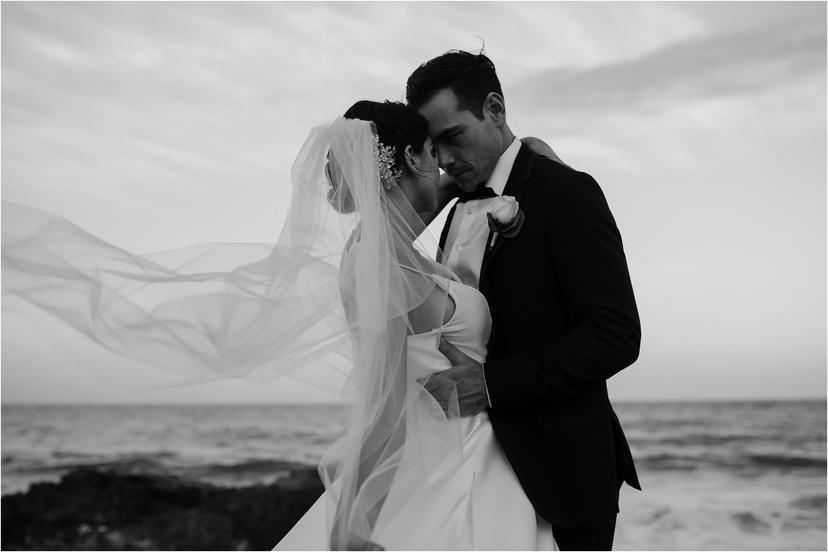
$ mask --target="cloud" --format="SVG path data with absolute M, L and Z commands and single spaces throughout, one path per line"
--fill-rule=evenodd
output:
M 617 61 L 589 68 L 555 68 L 538 72 L 511 86 L 507 95 L 516 102 L 536 106 L 543 111 L 553 111 L 561 121 L 585 121 L 601 119 L 614 112 L 623 112 L 631 115 L 655 112 L 662 108 L 711 99 L 741 96 L 751 97 L 770 90 L 817 77 L 824 79 L 826 62 L 826 33 L 824 21 L 810 19 L 785 25 L 703 35 L 687 39 L 635 58 Z
M 787 391 L 824 387 L 826 36 L 824 3 L 730 2 L 311 2 L 4 2 L 2 8 L 3 198 L 57 212 L 113 244 L 141 253 L 213 241 L 272 242 L 279 233 L 290 196 L 289 166 L 311 127 L 331 119 L 359 99 L 401 99 L 407 75 L 420 63 L 451 48 L 478 49 L 482 38 L 503 82 L 513 131 L 546 138 L 566 161 L 593 174 L 602 186 L 622 232 L 647 338 L 640 362 L 626 377 L 627 397 L 669 396 L 676 381 L 702 397 L 714 387 L 722 393 L 776 392 L 774 387 L 719 386 L 721 369 L 744 375 L 758 365 L 770 381 L 789 373 L 766 360 L 790 358 L 801 367 Z M 17 369 L 3 400 L 24 388 L 32 397 L 42 390 L 31 381 L 54 381 L 50 397 L 62 394 L 59 366 L 38 379 L 22 355 L 3 365 L 4 376 Z M 26 327 L 9 332 L 24 349 Z

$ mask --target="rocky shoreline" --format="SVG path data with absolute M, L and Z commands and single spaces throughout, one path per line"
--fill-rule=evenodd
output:
M 58 483 L 35 483 L 26 492 L 2 496 L 2 550 L 271 550 L 322 493 L 323 487 L 314 467 L 296 466 L 274 484 L 232 488 L 190 481 L 175 476 L 122 473 L 94 468 L 76 468 L 64 475 Z

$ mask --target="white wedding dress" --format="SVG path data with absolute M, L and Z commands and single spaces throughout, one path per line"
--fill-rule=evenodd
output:
M 389 550 L 557 550 L 550 525 L 536 514 L 494 436 L 486 411 L 473 416 L 462 418 L 463 448 L 455 457 L 446 459 L 442 469 L 418 476 L 416 468 L 400 470 L 408 477 L 394 480 L 375 524 L 371 539 Z M 491 327 L 491 319 L 486 299 L 477 289 L 458 282 L 451 282 L 448 290 L 455 303 L 455 313 L 445 325 L 428 332 L 409 336 L 407 342 L 408 393 L 422 387 L 415 380 L 450 367 L 450 362 L 437 348 L 441 335 L 466 354 L 480 362 L 485 359 L 485 349 Z M 272 550 L 329 550 L 329 536 L 326 530 L 326 518 L 336 505 L 326 491 Z M 403 464 L 418 462 L 417 451 L 429 444 L 408 442 Z

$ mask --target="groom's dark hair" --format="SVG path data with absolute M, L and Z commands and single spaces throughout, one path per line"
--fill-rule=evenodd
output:
M 450 89 L 456 95 L 460 108 L 470 111 L 479 119 L 483 120 L 483 105 L 487 95 L 492 91 L 504 96 L 492 61 L 482 53 L 476 54 L 459 50 L 451 50 L 420 65 L 408 78 L 406 88 L 406 98 L 409 106 L 418 109 L 433 98 L 437 93 L 445 89 Z

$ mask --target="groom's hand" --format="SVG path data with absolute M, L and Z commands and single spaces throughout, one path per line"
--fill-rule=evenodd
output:
M 570 166 L 563 162 L 560 158 L 548 144 L 539 138 L 531 137 L 521 138 L 521 142 L 527 146 L 533 152 L 551 159 L 568 167 Z
M 431 375 L 424 383 L 424 387 L 437 401 L 446 413 L 448 413 L 448 405 L 453 389 L 457 389 L 460 416 L 470 416 L 483 411 L 489 406 L 488 395 L 486 390 L 483 365 L 462 352 L 442 337 L 438 349 L 452 362 L 452 367 L 446 370 Z

